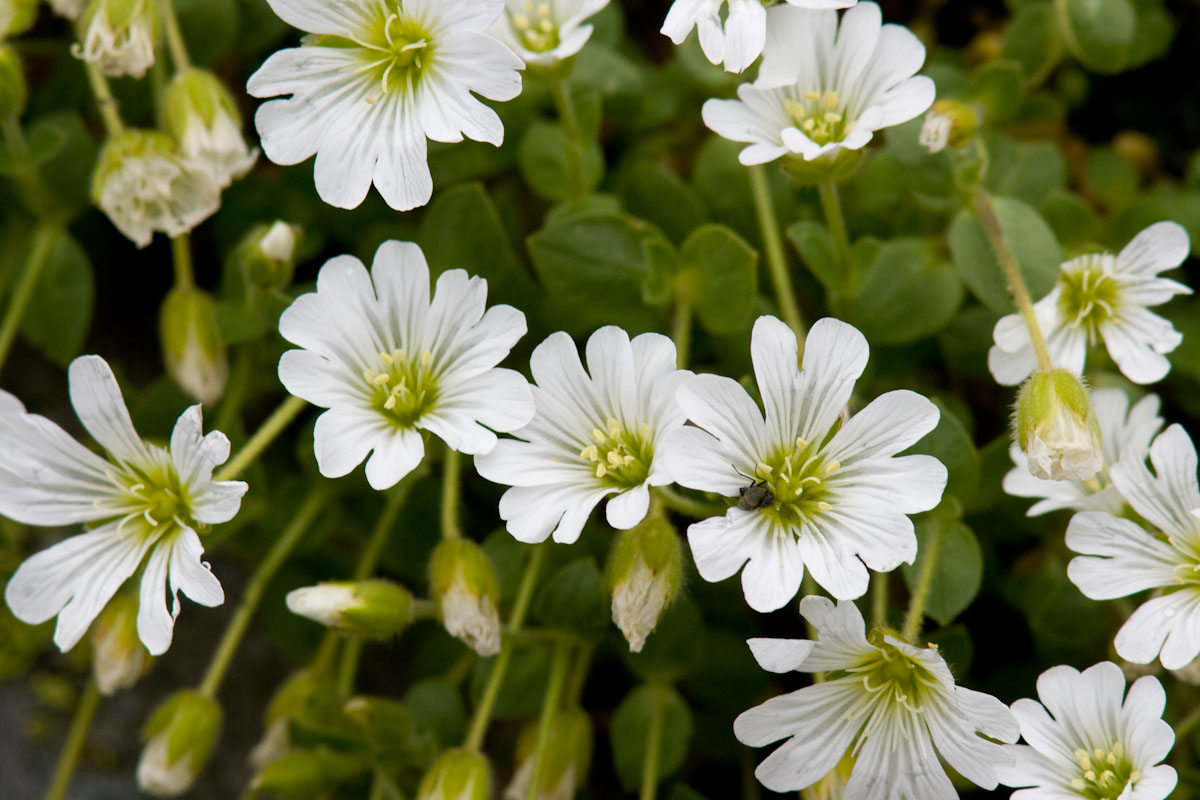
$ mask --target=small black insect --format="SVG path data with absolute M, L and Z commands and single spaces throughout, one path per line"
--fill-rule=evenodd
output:
M 765 480 L 753 481 L 750 486 L 739 488 L 739 500 L 736 507 L 744 511 L 750 511 L 770 507 L 775 503 L 775 495 L 767 485 Z M 735 468 L 736 472 L 752 482 L 753 479 Z

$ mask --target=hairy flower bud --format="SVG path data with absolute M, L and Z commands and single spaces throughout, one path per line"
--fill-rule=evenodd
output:
M 632 529 L 619 533 L 612 548 L 607 570 L 612 596 L 612 618 L 625 636 L 632 652 L 640 652 L 648 636 L 655 628 L 662 615 L 678 595 L 682 574 L 682 548 L 678 535 L 668 520 L 660 514 L 652 514 Z
M 431 561 L 431 584 L 438 610 L 447 631 L 484 656 L 497 654 L 501 649 L 500 626 L 498 611 L 499 588 L 495 568 L 488 556 L 477 543 L 464 539 L 448 539 L 442 541 L 434 551 Z
M 27 97 L 27 87 L 20 58 L 14 49 L 7 44 L 0 42 L 0 122 L 17 117 L 23 112 Z
M 180 795 L 190 788 L 210 757 L 220 732 L 222 713 L 215 700 L 194 690 L 183 690 L 176 693 L 156 709 L 144 727 L 143 738 L 146 742 L 137 767 L 138 786 L 143 792 L 159 797 L 172 797 Z
M 194 287 L 176 287 L 167 295 L 160 312 L 160 336 L 166 368 L 172 379 L 192 397 L 204 404 L 213 404 L 222 396 L 228 375 L 228 358 L 217 327 L 215 306 L 209 294 Z
M 1035 477 L 1053 480 L 1085 480 L 1092 477 L 1102 466 L 1101 432 L 1092 410 L 1089 397 L 1080 379 L 1064 368 L 1036 371 L 1019 391 L 1015 419 L 1017 442 L 1027 455 L 1029 472 Z
M 919 137 L 919 143 L 931 153 L 935 154 L 948 147 L 959 148 L 969 143 L 974 137 L 979 127 L 979 115 L 970 106 L 955 100 L 940 100 L 935 102 L 927 113 Z
M 38 0 L 0 0 L 0 39 L 10 38 L 22 34 L 31 27 L 36 19 Z
M 121 689 L 133 686 L 150 666 L 151 656 L 139 638 L 137 628 L 138 598 L 132 595 L 121 595 L 111 600 L 93 624 L 90 632 L 94 676 L 100 692 L 105 695 L 110 695 Z
M 482 754 L 468 748 L 457 748 L 443 752 L 423 778 L 417 794 L 417 800 L 488 800 L 491 796 L 491 780 L 489 764 Z
M 299 229 L 283 221 L 277 221 L 269 225 L 263 224 L 254 226 L 241 239 L 231 255 L 231 262 L 243 275 L 250 286 L 265 289 L 282 289 L 291 282 L 295 264 L 295 258 Z
M 257 158 L 257 152 L 251 152 L 242 133 L 242 120 L 231 94 L 216 76 L 205 70 L 190 68 L 176 74 L 167 86 L 164 102 L 164 122 L 166 130 L 177 142 L 180 155 L 196 170 L 205 173 L 222 189 L 250 170 Z
M 294 590 L 288 594 L 286 600 L 289 610 L 340 632 L 352 635 L 376 638 L 390 637 L 399 633 L 411 623 L 413 615 L 411 594 L 401 586 L 382 580 L 324 582 L 317 585 Z
M 77 20 L 77 31 L 80 42 L 73 51 L 77 57 L 97 65 L 104 74 L 111 77 L 130 76 L 140 79 L 155 60 L 155 45 L 159 38 L 160 20 L 158 8 L 155 0 L 91 0 Z
M 538 800 L 571 800 L 585 783 L 593 749 L 593 736 L 591 720 L 582 709 L 576 708 L 557 713 L 551 724 L 552 735 L 543 754 L 539 772 L 538 789 L 534 797 Z M 525 727 L 517 743 L 516 754 L 517 768 L 504 794 L 505 800 L 525 800 L 530 797 L 529 790 L 535 764 L 535 755 L 539 725 L 535 723 Z

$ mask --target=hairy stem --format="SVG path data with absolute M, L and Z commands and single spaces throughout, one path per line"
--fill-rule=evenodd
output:
M 770 196 L 764 166 L 758 165 L 749 167 L 749 176 L 755 208 L 760 227 L 769 274 L 772 281 L 775 296 L 784 320 L 795 333 L 802 349 L 804 341 L 805 330 L 789 272 L 778 222 Z
M 856 276 L 851 255 L 850 242 L 836 182 L 832 180 L 826 180 L 818 183 L 818 191 L 824 216 L 834 244 L 834 254 L 840 271 L 842 295 L 849 296 L 853 293 L 856 282 Z
M 549 744 L 556 713 L 558 712 L 570 662 L 570 642 L 564 638 L 556 642 L 551 665 L 551 670 L 545 693 L 537 730 L 536 746 L 532 756 L 533 760 L 527 796 L 527 800 L 538 800 L 545 752 Z
M 930 593 L 945 531 L 946 524 L 938 519 L 932 527 L 931 534 L 923 544 L 922 548 L 924 555 L 921 562 L 921 567 L 918 577 L 918 582 L 910 601 L 906 616 L 902 634 L 904 639 L 911 643 L 915 642 L 920 632 L 924 612 Z
M 585 177 L 583 171 L 583 153 L 584 145 L 574 102 L 565 79 L 560 79 L 553 84 L 552 92 L 556 110 L 567 139 L 566 158 L 567 162 L 568 194 L 572 198 L 582 196 L 585 192 Z
M 462 535 L 459 519 L 461 457 L 459 452 L 447 445 L 443 462 L 443 478 L 441 512 L 441 534 L 444 539 L 459 539 Z
M 239 452 L 219 470 L 214 475 L 214 480 L 219 481 L 231 480 L 246 470 L 307 405 L 305 400 L 290 395 L 263 424 Z
M 67 792 L 99 703 L 100 693 L 94 678 L 90 678 L 76 708 L 67 737 L 59 756 L 50 786 L 45 795 L 45 800 L 62 800 Z

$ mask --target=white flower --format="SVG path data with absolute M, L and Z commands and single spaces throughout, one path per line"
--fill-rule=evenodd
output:
M 124 235 L 140 247 L 148 246 L 156 230 L 173 237 L 188 232 L 218 209 L 220 202 L 220 188 L 205 174 L 194 170 L 181 158 L 170 138 L 161 133 L 129 129 L 111 136 L 102 148 L 93 177 L 92 196 L 95 203 Z
M 130 76 L 140 79 L 155 60 L 155 46 L 159 33 L 159 12 L 154 0 L 91 0 L 77 23 L 80 41 L 72 50 L 74 55 L 90 63 L 95 63 L 104 74 L 111 77 Z
M 605 497 L 616 494 L 606 505 L 606 519 L 613 528 L 630 529 L 646 516 L 649 506 L 649 487 L 671 484 L 671 476 L 663 467 L 663 446 L 667 434 L 682 427 L 686 419 L 675 401 L 675 388 L 692 373 L 676 369 L 676 351 L 673 341 L 659 334 L 645 333 L 631 340 L 625 331 L 609 325 L 594 332 L 586 346 L 588 372 L 584 370 L 573 340 L 563 331 L 551 335 L 534 350 L 531 359 L 537 413 L 527 426 L 513 433 L 522 440 L 502 440 L 491 453 L 476 459 L 476 468 L 485 479 L 512 486 L 501 498 L 499 509 L 510 533 L 521 542 L 541 542 L 552 535 L 555 542 L 575 542 L 594 507 Z
M 937 426 L 938 408 L 923 396 L 906 390 L 885 393 L 843 424 L 842 418 L 854 387 L 868 360 L 868 344 L 857 328 L 830 318 L 814 324 L 806 341 L 802 370 L 797 369 L 797 340 L 790 329 L 774 317 L 760 317 L 753 328 L 751 355 L 766 418 L 744 388 L 733 379 L 704 374 L 691 379 L 676 393 L 685 414 L 696 426 L 677 431 L 668 443 L 666 470 L 679 484 L 692 488 L 735 497 L 752 482 L 768 492 L 757 504 L 743 500 L 724 515 L 691 525 L 687 535 L 700 576 L 711 582 L 729 578 L 746 564 L 741 579 L 748 604 L 758 611 L 770 611 L 785 605 L 798 591 L 806 566 L 819 584 L 840 600 L 855 598 L 867 591 L 869 569 L 884 572 L 914 560 L 917 548 L 912 522 L 906 515 L 928 510 L 939 504 L 948 474 L 939 460 L 925 455 L 895 456 Z
M 1088 393 L 1079 377 L 1062 367 L 1037 371 L 1022 387 L 1018 396 L 1015 418 L 1015 439 L 1027 455 L 1028 471 L 1036 478 L 1055 480 L 1089 480 L 1102 467 L 1101 432 L 1093 411 Z
M 675 0 L 660 31 L 677 45 L 682 44 L 693 29 L 697 29 L 701 48 L 712 64 L 724 63 L 726 71 L 740 73 L 753 63 L 762 52 L 767 36 L 767 16 L 762 0 L 729 0 L 724 25 L 720 14 L 727 0 Z M 831 9 L 846 8 L 855 4 L 858 0 L 786 0 L 793 5 L 808 9 Z
M 510 432 L 526 424 L 535 412 L 528 384 L 518 372 L 495 367 L 527 330 L 523 313 L 505 304 L 486 309 L 487 282 L 460 269 L 443 272 L 431 301 L 429 268 L 418 245 L 390 240 L 377 249 L 371 273 L 353 255 L 330 259 L 319 272 L 316 292 L 298 297 L 280 318 L 280 335 L 303 349 L 284 352 L 279 365 L 279 378 L 290 393 L 329 410 L 318 418 L 314 433 L 316 457 L 321 474 L 331 478 L 345 476 L 374 451 L 365 468 L 369 483 L 378 490 L 394 485 L 420 463 L 425 452 L 421 431 L 433 432 L 455 450 L 470 454 L 489 453 L 497 441 L 494 431 Z
M 493 34 L 512 49 L 527 65 L 549 67 L 578 53 L 590 38 L 594 26 L 583 22 L 608 5 L 609 0 L 506 0 L 506 10 L 493 29 Z
M 954 679 L 936 648 L 918 648 L 878 630 L 864 637 L 864 620 L 853 602 L 843 601 L 836 604 L 821 596 L 807 596 L 800 604 L 801 613 L 818 631 L 818 640 L 752 639 L 748 642 L 759 664 L 769 672 L 830 671 L 843 675 L 770 700 L 741 714 L 734 722 L 734 733 L 743 744 L 759 747 L 784 738 L 790 739 L 760 764 L 755 773 L 761 783 L 776 792 L 795 791 L 812 785 L 837 767 L 849 750 L 855 762 L 843 796 L 857 800 L 957 800 L 957 794 L 939 761 L 939 756 L 965 778 L 984 788 L 996 787 L 999 770 L 1014 760 L 1004 747 L 983 737 L 1011 743 L 1018 739 L 1018 724 L 1005 705 L 992 696 L 954 685 Z
M 208 71 L 190 68 L 175 75 L 167 87 L 164 98 L 164 114 L 165 128 L 176 140 L 180 154 L 194 170 L 206 173 L 219 187 L 227 187 L 233 179 L 242 177 L 256 163 L 258 152 L 251 151 L 242 134 L 242 121 L 234 100 L 222 82 Z
M 1156 438 L 1150 448 L 1150 459 L 1157 475 L 1153 475 L 1138 456 L 1123 460 L 1110 469 L 1112 483 L 1138 514 L 1162 533 L 1154 536 L 1135 523 L 1101 511 L 1078 512 L 1071 520 L 1066 535 L 1066 546 L 1081 555 L 1068 564 L 1068 575 L 1084 595 L 1097 601 L 1127 596 L 1150 589 L 1159 590 L 1130 616 L 1116 636 L 1115 649 L 1122 658 L 1138 664 L 1151 663 L 1157 655 L 1166 669 L 1181 669 L 1200 655 L 1200 521 L 1194 514 L 1200 507 L 1200 490 L 1197 486 L 1197 454 L 1191 439 L 1182 427 L 1174 424 Z
M 1115 388 L 1095 389 L 1091 394 L 1092 408 L 1102 436 L 1102 467 L 1096 475 L 1087 480 L 1046 480 L 1033 477 L 1027 467 L 1027 457 L 1015 443 L 1010 450 L 1010 455 L 1016 467 L 1008 472 L 1003 481 L 1004 492 L 1014 496 L 1040 498 L 1027 512 L 1028 516 L 1035 516 L 1062 509 L 1107 511 L 1119 515 L 1127 503 L 1112 483 L 1108 470 L 1120 460 L 1133 459 L 1144 461 L 1148 454 L 1151 441 L 1161 428 L 1163 421 L 1158 415 L 1160 403 L 1156 395 L 1147 395 L 1130 409 L 1129 398 L 1123 390 Z
M 931 110 L 926 117 L 919 135 L 919 144 L 932 154 L 936 154 L 945 149 L 949 142 L 950 135 L 953 128 L 953 120 L 949 117 Z
M 737 100 L 708 100 L 703 107 L 703 120 L 708 127 L 727 140 L 750 143 L 740 154 L 742 164 L 763 164 L 790 155 L 809 161 L 836 157 L 843 150 L 859 150 L 871 140 L 875 131 L 910 120 L 930 108 L 936 92 L 931 78 L 914 75 L 924 62 L 925 50 L 918 38 L 903 26 L 882 23 L 878 5 L 864 1 L 844 13 L 839 25 L 836 11 L 810 11 L 784 4 L 767 9 L 767 41 L 757 81 L 739 86 Z
M 1031 699 L 1019 699 L 1011 706 L 1027 745 L 1013 745 L 1009 749 L 1016 759 L 1015 766 L 1001 770 L 1001 783 L 1014 787 L 1034 787 L 1013 793 L 1014 800 L 1066 800 L 1070 798 L 1125 800 L 1164 800 L 1176 786 L 1178 776 L 1172 767 L 1160 764 L 1175 743 L 1174 729 L 1161 719 L 1167 696 L 1157 678 L 1148 675 L 1137 680 L 1125 695 L 1126 680 L 1119 666 L 1104 661 L 1080 672 L 1069 666 L 1056 666 L 1043 673 L 1036 683 L 1041 704 Z
M 177 591 L 206 606 L 218 606 L 225 600 L 220 583 L 201 559 L 203 551 L 197 531 L 233 518 L 248 487 L 243 482 L 213 482 L 212 470 L 229 456 L 229 441 L 220 431 L 201 435 L 201 407 L 195 405 L 179 416 L 168 449 L 142 441 L 134 429 L 115 378 L 106 362 L 96 355 L 77 358 L 69 368 L 71 402 L 84 427 L 108 452 L 108 460 L 89 451 L 48 419 L 27 412 L 15 397 L 0 393 L 0 513 L 24 524 L 58 526 L 86 523 L 96 526 L 25 560 L 9 582 L 4 596 L 15 617 L 34 625 L 59 616 L 54 641 L 64 652 L 75 645 L 117 590 L 144 563 L 136 630 L 149 652 L 157 656 L 168 650 L 179 605 Z M 171 606 L 165 590 L 169 580 Z
M 311 44 L 277 52 L 248 80 L 248 92 L 256 97 L 293 96 L 263 104 L 255 117 L 265 154 L 276 164 L 294 165 L 316 154 L 315 181 L 320 198 L 334 206 L 353 209 L 364 200 L 372 182 L 392 209 L 408 210 L 429 202 L 433 186 L 426 158 L 426 139 L 456 143 L 466 137 L 500 146 L 504 127 L 495 112 L 472 96 L 472 92 L 492 100 L 510 100 L 521 92 L 520 59 L 487 32 L 504 10 L 504 0 L 362 0 L 329 3 L 306 0 L 268 0 L 273 10 L 288 24 L 317 35 Z
M 1143 230 L 1116 256 L 1107 253 L 1087 254 L 1062 264 L 1056 287 L 1034 307 L 1054 365 L 1081 375 L 1089 346 L 1103 340 L 1109 354 L 1123 374 L 1135 383 L 1146 384 L 1163 379 L 1171 367 L 1164 354 L 1173 351 L 1183 339 L 1169 321 L 1147 310 L 1181 294 L 1190 294 L 1192 289 L 1157 274 L 1180 265 L 1190 252 L 1187 232 L 1174 222 L 1159 222 Z M 989 368 L 998 383 L 1015 386 L 1031 374 L 1037 365 L 1028 332 L 1019 314 L 1003 317 L 994 327 L 994 345 L 989 352 Z

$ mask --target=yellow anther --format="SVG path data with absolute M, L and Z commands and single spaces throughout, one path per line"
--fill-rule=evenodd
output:
M 815 128 L 815 121 L 811 118 L 806 118 L 802 125 L 803 129 L 808 132 L 812 132 Z
M 832 509 L 832 506 L 827 502 L 823 501 L 819 501 L 817 504 L 818 508 L 822 511 L 828 511 Z
M 604 444 L 607 440 L 607 438 L 603 432 L 600 429 L 596 428 L 592 432 L 592 436 L 595 441 L 599 444 Z
M 552 457 L 552 462 L 557 463 L 561 462 L 559 461 L 561 460 L 557 457 Z
M 373 383 L 378 374 L 369 369 L 364 369 L 362 374 L 365 380 L 369 383 Z
M 590 445 L 580 450 L 580 457 L 590 461 L 597 461 L 599 457 L 598 449 L 596 445 Z
M 650 440 L 652 431 L 650 425 L 647 423 L 643 423 L 639 428 L 639 435 L 642 440 L 645 441 Z
M 808 444 L 806 440 L 801 437 L 797 437 L 795 441 L 796 448 L 802 450 L 807 448 Z
M 842 115 L 832 112 L 826 112 L 823 116 L 824 121 L 832 124 L 836 124 L 842 120 Z
M 432 354 L 430 350 L 426 349 L 427 350 L 423 351 L 420 357 L 420 362 L 421 366 L 428 366 L 431 362 L 432 358 Z
M 821 102 L 823 109 L 829 109 L 836 108 L 840 102 L 840 97 L 836 91 L 827 91 L 822 98 Z
M 1071 785 L 1075 790 L 1080 791 L 1084 790 L 1087 785 L 1083 779 L 1079 778 L 1076 778 L 1071 781 Z
M 1105 783 L 1111 781 L 1115 776 L 1114 772 L 1110 770 L 1104 770 L 1099 777 L 1098 783 Z
M 529 18 L 524 14 L 517 14 L 512 17 L 512 21 L 515 28 L 520 31 L 524 31 L 528 29 L 530 24 Z
M 772 467 L 760 461 L 757 465 L 756 471 L 770 475 L 773 471 Z
M 625 455 L 622 460 L 623 466 L 630 466 L 636 459 L 631 455 Z
M 1095 758 L 1099 759 L 1103 759 L 1104 755 L 1105 755 L 1104 751 L 1097 747 L 1093 749 L 1093 754 Z
M 1109 765 L 1115 765 L 1118 760 L 1115 754 L 1110 752 L 1107 756 L 1106 761 Z
M 603 462 L 596 464 L 595 474 L 597 478 L 603 478 L 607 472 L 607 468 Z
M 1111 752 L 1119 758 L 1124 755 L 1124 749 L 1123 745 L 1119 740 L 1113 743 L 1111 748 Z
M 395 394 L 390 394 L 384 404 L 385 410 L 392 410 L 396 406 L 397 400 Z
M 615 418 L 609 417 L 606 422 L 606 426 L 610 437 L 615 440 L 619 437 L 621 430 L 619 423 Z
M 610 466 L 614 468 L 621 466 L 623 462 L 621 454 L 614 449 L 607 454 L 607 460 Z
M 1083 776 L 1086 780 L 1090 781 L 1095 782 L 1096 778 L 1096 775 L 1094 771 L 1089 769 L 1090 770 L 1085 771 Z
M 1136 770 L 1130 773 L 1129 780 L 1130 784 L 1136 783 L 1142 776 L 1140 772 Z
M 393 352 L 392 356 L 394 361 L 398 362 L 402 362 L 406 360 L 407 355 L 404 349 L 398 349 Z
M 384 352 L 380 352 L 379 357 L 385 364 L 391 366 L 394 362 L 393 357 L 388 353 Z
M 374 385 L 378 386 L 382 386 L 387 384 L 390 380 L 390 376 L 386 374 L 380 374 L 374 375 L 374 377 L 371 381 Z
M 838 471 L 841 466 L 839 461 L 834 460 L 826 464 L 824 469 L 827 475 L 831 475 Z
M 554 30 L 554 26 L 552 22 L 548 19 L 542 19 L 539 25 L 540 30 L 545 33 L 550 33 Z
M 814 91 L 807 91 L 803 93 L 803 97 L 811 101 L 819 101 L 821 98 L 821 93 Z

